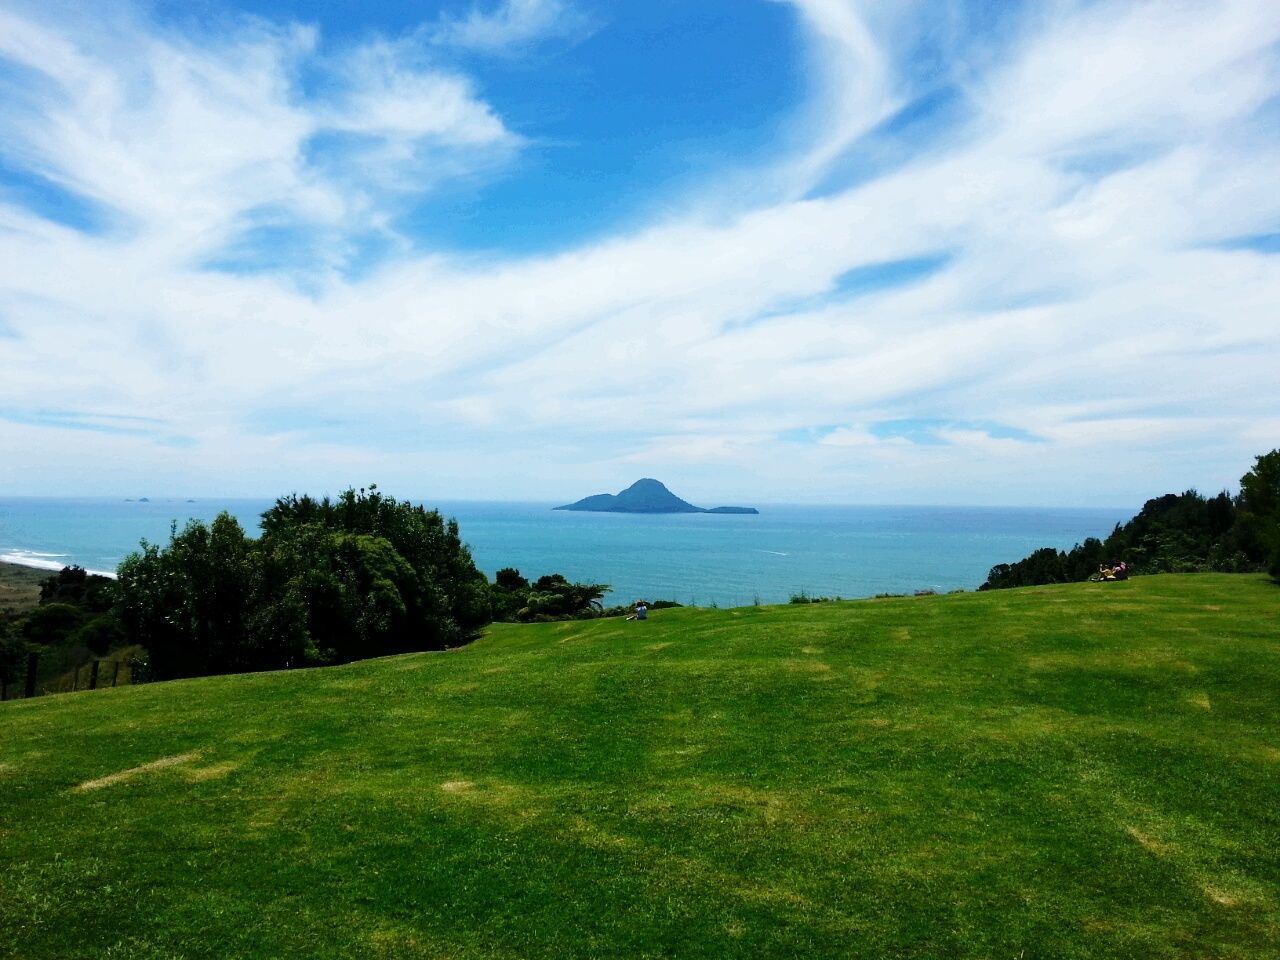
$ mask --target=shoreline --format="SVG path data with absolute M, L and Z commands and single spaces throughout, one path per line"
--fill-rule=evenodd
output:
M 574 581 L 609 584 L 609 605 L 655 595 L 693 606 L 744 607 L 758 602 L 786 603 L 792 595 L 859 597 L 930 590 L 972 589 L 984 581 L 995 563 L 1012 562 L 1045 545 L 1065 550 L 1126 520 L 1124 516 L 1075 511 L 936 510 L 807 506 L 770 509 L 767 515 L 748 517 L 721 516 L 709 523 L 700 515 L 643 515 L 571 512 L 508 503 L 465 509 L 442 501 L 432 508 L 457 521 L 477 567 L 491 577 L 510 566 L 533 578 L 555 571 Z M 177 519 L 188 516 L 169 503 L 51 502 L 31 507 L 0 497 L 0 561 L 53 572 L 74 561 L 95 573 L 111 576 L 118 561 L 138 550 L 140 541 L 164 547 Z M 259 536 L 260 506 L 238 505 L 238 520 L 248 536 Z M 220 504 L 192 504 L 191 516 L 208 524 Z
M 53 573 L 57 573 L 66 567 L 76 565 L 72 562 L 55 560 L 54 556 L 63 556 L 20 551 L 12 551 L 5 553 L 0 553 L 0 566 L 16 567 L 28 570 L 37 570 Z M 116 579 L 116 572 L 86 569 L 86 573 Z

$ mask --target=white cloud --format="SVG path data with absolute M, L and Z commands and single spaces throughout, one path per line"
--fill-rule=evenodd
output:
M 1267 2 L 1055 5 L 966 87 L 975 115 L 906 166 L 819 199 L 794 199 L 913 90 L 903 34 L 919 21 L 841 0 L 796 0 L 813 41 L 816 90 L 832 121 L 773 171 L 794 181 L 791 196 L 710 221 L 688 213 L 561 254 L 480 260 L 406 252 L 360 281 L 333 272 L 305 293 L 283 278 L 205 272 L 197 267 L 264 206 L 329 231 L 382 229 L 402 194 L 507 163 L 522 145 L 465 75 L 437 69 L 419 47 L 378 40 L 326 64 L 338 83 L 322 100 L 301 99 L 291 78 L 297 60 L 318 57 L 314 34 L 257 26 L 232 41 L 200 46 L 157 34 L 137 40 L 132 61 L 98 56 L 96 41 L 10 14 L 0 28 L 7 57 L 23 56 L 63 92 L 0 108 L 5 142 L 48 178 L 120 210 L 131 227 L 90 236 L 0 204 L 0 316 L 19 338 L 0 338 L 0 413 L 57 399 L 68 409 L 158 416 L 155 437 L 115 438 L 12 423 L 0 430 L 0 483 L 18 484 L 21 468 L 67 477 L 80 450 L 181 476 L 229 477 L 251 463 L 266 491 L 356 468 L 393 481 L 433 471 L 459 478 L 451 494 L 482 493 L 465 480 L 468 462 L 493 467 L 490 496 L 556 480 L 571 469 L 614 489 L 635 469 L 651 475 L 703 466 L 755 480 L 770 498 L 1050 502 L 1064 497 L 1128 503 L 1169 486 L 1214 486 L 1239 475 L 1273 436 L 1280 258 L 1213 246 L 1225 237 L 1274 231 L 1280 212 L 1274 178 L 1280 142 L 1250 119 L 1276 91 L 1279 27 Z M 935 447 L 875 436 L 874 423 L 905 418 L 1007 425 L 1047 439 L 1038 445 L 993 438 L 984 430 L 943 430 Z M 894 289 L 837 291 L 849 270 L 942 252 L 952 258 L 930 278 Z M 473 20 L 514 44 L 549 7 L 513 4 Z M 292 409 L 358 425 L 313 435 L 269 426 Z M 324 131 L 354 137 L 327 167 L 305 149 Z M 811 444 L 776 441 L 778 434 L 836 424 Z M 1125 158 L 1109 175 L 1082 162 L 1103 154 Z M 172 434 L 197 441 L 181 451 L 154 446 Z
M 800 159 L 795 172 L 801 183 L 810 183 L 858 138 L 901 106 L 905 91 L 897 87 L 886 50 L 868 27 L 866 5 L 848 0 L 790 0 L 812 32 L 819 87 L 813 124 L 821 130 L 813 145 Z
M 10 39 L 3 54 L 42 76 L 44 83 L 25 87 L 26 102 L 0 112 L 6 150 L 41 175 L 115 211 L 129 226 L 164 227 L 166 246 L 205 243 L 239 213 L 258 204 L 288 199 L 291 205 L 333 204 L 334 200 L 304 181 L 295 159 L 299 142 L 311 132 L 307 117 L 288 102 L 288 61 L 307 52 L 313 39 L 306 30 L 256 30 L 213 50 L 159 38 L 133 43 L 135 57 L 104 59 L 32 21 L 6 14 L 0 33 Z M 91 36 L 86 42 L 109 42 Z
M 1021 55 L 982 85 L 979 94 L 984 110 L 1005 127 L 1005 135 L 1038 151 L 1110 137 L 1120 144 L 1164 139 L 1171 127 L 1211 131 L 1247 114 L 1275 92 L 1274 53 L 1268 51 L 1277 32 L 1273 6 L 1253 0 L 1228 0 L 1222 3 L 1157 5 L 1108 2 L 1074 9 L 1030 38 Z
M 477 99 L 472 84 L 466 77 L 433 69 L 414 69 L 412 45 L 375 41 L 358 48 L 343 61 L 341 71 L 347 82 L 336 109 L 326 112 L 319 124 L 325 128 L 401 140 L 429 138 L 451 145 L 485 146 L 510 140 L 511 135 L 489 105 Z
M 500 52 L 546 38 L 570 35 L 586 26 L 586 19 L 562 0 L 501 0 L 486 10 L 477 4 L 464 17 L 446 17 L 429 31 L 433 42 L 443 45 L 466 48 L 486 52 Z
M 899 437 L 888 439 L 879 438 L 864 428 L 840 427 L 823 436 L 819 442 L 823 445 L 838 447 L 869 448 L 881 447 L 886 445 L 903 447 L 909 445 L 909 441 Z
M 68 38 L 29 18 L 0 11 L 0 54 L 43 76 L 43 84 L 27 84 L 9 108 L 0 110 L 6 151 L 34 172 L 112 210 L 123 227 L 138 231 L 135 243 L 151 242 L 149 254 L 175 263 L 214 253 L 238 231 L 261 222 L 298 227 L 330 224 L 345 233 L 380 225 L 405 193 L 424 193 L 452 177 L 467 176 L 508 160 L 521 145 L 465 76 L 433 66 L 410 41 L 373 40 L 334 58 L 320 58 L 315 30 L 245 21 L 237 35 L 190 38 L 145 29 L 122 12 Z M 322 95 L 304 99 L 296 77 L 303 61 L 329 75 Z

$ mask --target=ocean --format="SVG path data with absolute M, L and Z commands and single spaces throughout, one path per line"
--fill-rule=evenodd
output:
M 609 603 L 669 599 L 686 604 L 723 607 L 786 602 L 792 594 L 852 598 L 930 590 L 976 589 L 994 564 L 1017 561 L 1039 547 L 1066 549 L 1090 536 L 1104 537 L 1135 510 L 968 507 L 760 505 L 760 515 L 635 515 L 554 511 L 550 503 L 440 501 L 426 504 L 456 519 L 479 567 L 491 577 L 500 567 L 515 567 L 529 579 L 556 571 L 573 580 L 610 584 Z M 70 563 L 108 574 L 143 539 L 166 544 L 173 522 L 180 527 L 190 518 L 208 520 L 226 509 L 253 534 L 270 500 L 212 499 L 0 498 L 0 560 L 57 570 Z

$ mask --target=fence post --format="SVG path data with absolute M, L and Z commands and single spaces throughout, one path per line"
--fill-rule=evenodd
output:
M 35 694 L 35 689 L 39 657 L 38 653 L 31 652 L 28 654 L 27 673 L 24 692 L 25 698 L 32 698 Z
M 120 662 L 118 659 L 114 661 L 114 667 L 111 685 L 113 688 L 116 687 L 120 668 Z
M 100 661 L 95 658 L 91 663 L 91 668 L 89 688 L 91 690 L 96 690 L 99 672 L 99 667 Z

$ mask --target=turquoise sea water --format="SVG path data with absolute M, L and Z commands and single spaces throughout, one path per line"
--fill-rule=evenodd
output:
M 501 567 L 514 566 L 531 579 L 548 572 L 613 585 L 610 602 L 620 603 L 642 598 L 724 606 L 785 602 L 793 592 L 850 598 L 886 593 L 977 588 L 993 564 L 1017 560 L 1039 547 L 1067 548 L 1089 536 L 1104 536 L 1133 514 L 1133 509 L 1068 509 L 762 505 L 760 515 L 628 515 L 552 511 L 552 503 L 446 502 L 427 503 L 457 520 L 479 566 L 490 576 Z M 70 563 L 109 573 L 143 538 L 164 544 L 174 520 L 181 526 L 189 517 L 207 520 L 226 509 L 256 534 L 259 515 L 272 501 L 158 499 L 147 502 L 84 498 L 0 498 L 0 559 L 55 569 Z

